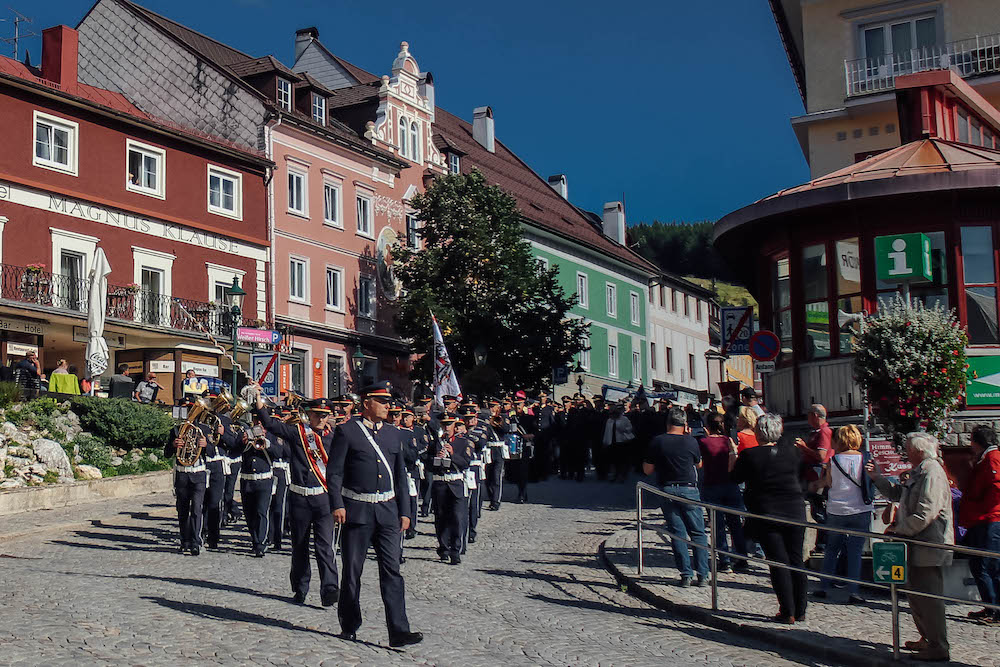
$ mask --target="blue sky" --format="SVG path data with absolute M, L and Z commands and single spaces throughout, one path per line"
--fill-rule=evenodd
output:
M 422 68 L 434 72 L 438 105 L 471 121 L 474 106 L 492 105 L 498 136 L 541 175 L 567 173 L 570 198 L 578 206 L 599 211 L 603 202 L 625 197 L 629 221 L 713 220 L 758 198 L 808 179 L 808 170 L 787 119 L 804 112 L 770 12 L 764 0 L 726 0 L 692 3 L 670 1 L 510 0 L 489 3 L 429 0 L 422 3 L 365 2 L 361 0 L 140 0 L 140 4 L 255 56 L 271 53 L 291 65 L 295 29 L 316 25 L 324 44 L 340 56 L 379 75 L 387 73 L 403 39 Z M 13 7 L 34 18 L 34 31 L 59 23 L 75 26 L 92 3 L 86 0 L 52 0 L 42 3 L 13 0 Z M 33 59 L 38 62 L 40 39 L 25 40 Z M 10 23 L 0 23 L 0 36 L 10 35 Z

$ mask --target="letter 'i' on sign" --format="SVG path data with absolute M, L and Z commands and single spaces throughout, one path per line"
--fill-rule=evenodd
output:
M 905 282 L 920 282 L 932 280 L 931 245 L 929 237 L 921 233 L 913 233 L 875 237 L 875 255 L 877 276 L 880 281 L 897 284 Z

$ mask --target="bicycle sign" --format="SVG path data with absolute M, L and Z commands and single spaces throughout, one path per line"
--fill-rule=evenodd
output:
M 873 560 L 873 583 L 890 584 L 906 584 L 908 579 L 907 556 L 907 544 L 899 542 L 877 542 L 872 544 Z

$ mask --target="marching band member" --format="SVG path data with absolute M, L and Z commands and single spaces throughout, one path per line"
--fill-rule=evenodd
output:
M 209 445 L 204 453 L 208 477 L 204 506 L 204 516 L 203 529 L 207 549 L 218 549 L 224 506 L 224 495 L 226 486 L 228 453 L 243 444 L 242 433 L 237 433 L 232 427 L 232 420 L 223 413 L 230 403 L 225 392 L 223 394 L 211 393 L 207 396 L 211 402 L 219 423 L 214 436 L 209 438 Z
M 175 462 L 174 473 L 174 484 L 180 534 L 180 546 L 177 553 L 188 551 L 194 556 L 199 556 L 202 542 L 203 510 L 208 474 L 204 459 L 208 445 L 209 426 L 203 423 L 188 423 L 186 429 L 181 425 L 175 426 L 171 431 L 164 449 L 164 456 L 169 459 L 182 450 L 185 444 L 181 437 L 182 430 L 195 429 L 192 434 L 196 439 L 196 445 L 200 450 L 200 455 L 193 465 L 184 465 L 180 462 Z
M 470 467 L 466 472 L 466 485 L 468 489 L 468 510 L 464 517 L 462 536 L 463 542 L 462 553 L 466 553 L 466 544 L 475 544 L 480 513 L 481 489 L 485 476 L 485 450 L 488 448 L 484 430 L 479 425 L 479 409 L 475 401 L 471 401 L 464 406 L 462 418 L 467 431 L 465 437 L 473 445 L 472 454 L 469 463 Z
M 314 540 L 314 549 L 320 580 L 321 605 L 328 607 L 336 603 L 339 591 L 336 565 L 333 554 L 333 519 L 331 515 L 327 485 L 328 452 L 334 436 L 327 427 L 326 422 L 332 410 L 326 399 L 316 399 L 305 405 L 309 422 L 308 426 L 298 421 L 294 424 L 283 423 L 267 415 L 262 398 L 258 396 L 256 403 L 256 414 L 261 423 L 268 432 L 288 442 L 291 475 L 289 513 L 292 531 L 292 551 L 290 581 L 296 603 L 301 604 L 305 601 L 311 578 L 309 559 L 309 539 L 311 533 Z
M 258 421 L 253 428 L 252 435 L 245 446 L 241 459 L 240 476 L 241 497 L 251 542 L 254 557 L 262 558 L 265 554 L 269 537 L 270 509 L 275 478 L 272 458 L 287 456 L 287 445 L 273 434 L 266 433 Z
M 401 444 L 408 477 L 407 483 L 410 506 L 410 515 L 413 519 L 410 526 L 404 534 L 405 539 L 413 539 L 416 535 L 417 498 L 418 492 L 417 486 L 420 476 L 418 463 L 421 453 L 414 424 L 415 415 L 412 409 L 405 407 L 402 412 L 402 422 L 400 428 L 402 435 Z
M 369 546 L 374 546 L 378 562 L 380 586 L 391 647 L 399 647 L 422 642 L 423 634 L 410 630 L 405 607 L 404 582 L 399 570 L 400 548 L 399 533 L 407 530 L 412 522 L 405 479 L 406 471 L 397 429 L 382 425 L 388 415 L 391 387 L 387 381 L 364 388 L 361 418 L 339 426 L 336 430 L 330 455 L 329 502 L 335 522 L 342 524 L 341 544 L 343 563 L 342 593 L 338 608 L 342 638 L 354 640 L 361 625 L 360 590 L 362 571 Z
M 537 430 L 537 417 L 527 412 L 525 408 L 526 396 L 523 391 L 517 391 L 514 402 L 515 411 L 511 418 L 510 423 L 524 441 L 521 452 L 518 458 L 512 461 L 512 471 L 518 487 L 518 503 L 523 503 L 527 501 L 527 486 L 529 479 L 534 437 Z
M 506 433 L 508 423 L 502 412 L 502 406 L 499 399 L 494 398 L 489 401 L 490 418 L 485 426 L 487 432 L 488 446 L 488 460 L 486 466 L 486 489 L 489 502 L 488 510 L 495 511 L 500 509 L 501 504 L 504 467 L 504 461 L 507 456 L 503 438 Z
M 461 563 L 460 553 L 462 546 L 462 512 L 466 510 L 467 498 L 464 473 L 472 456 L 472 446 L 466 438 L 457 435 L 456 429 L 458 418 L 445 413 L 440 420 L 445 431 L 433 454 L 432 463 L 432 493 L 434 505 L 434 523 L 439 545 L 437 551 L 439 557 L 443 560 L 450 560 L 450 564 L 457 565 Z
M 274 438 L 278 445 L 272 455 L 272 468 L 274 479 L 270 504 L 268 525 L 269 533 L 267 537 L 273 551 L 279 551 L 282 547 L 282 542 L 286 534 L 288 498 L 288 491 L 290 483 L 290 446 L 284 439 L 269 433 L 270 438 Z M 284 417 L 289 414 L 279 409 L 277 413 L 279 417 Z M 272 409 L 272 415 L 276 413 Z
M 431 397 L 427 397 L 419 401 L 420 405 L 415 410 L 418 421 L 415 427 L 415 436 L 418 441 L 418 448 L 421 452 L 420 460 L 421 480 L 419 491 L 419 496 L 421 504 L 420 517 L 429 517 L 431 502 L 431 484 L 430 461 L 440 436 L 440 430 L 434 424 L 430 408 Z

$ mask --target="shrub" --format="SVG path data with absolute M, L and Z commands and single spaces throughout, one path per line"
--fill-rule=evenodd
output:
M 46 484 L 52 484 L 57 483 L 59 479 L 59 473 L 55 470 L 48 470 L 45 474 L 42 481 Z
M 855 348 L 855 377 L 868 394 L 868 399 L 876 408 L 879 420 L 890 433 L 902 434 L 921 428 L 938 435 L 943 435 L 949 410 L 957 406 L 964 393 L 967 335 L 952 312 L 939 306 L 927 309 L 920 301 L 909 304 L 897 295 L 888 303 L 882 303 L 877 314 L 865 319 L 865 332 L 858 338 Z
M 0 382 L 0 409 L 6 409 L 20 400 L 22 395 L 21 388 L 18 384 L 11 382 Z
M 83 464 L 94 466 L 102 470 L 111 466 L 112 452 L 112 448 L 106 445 L 103 440 L 90 434 L 85 433 L 77 436 L 73 442 L 77 449 Z
M 104 399 L 85 396 L 70 398 L 72 408 L 79 416 L 82 427 L 97 436 L 110 446 L 126 450 L 137 448 L 161 448 L 174 424 L 174 419 L 157 408 L 123 399 Z

